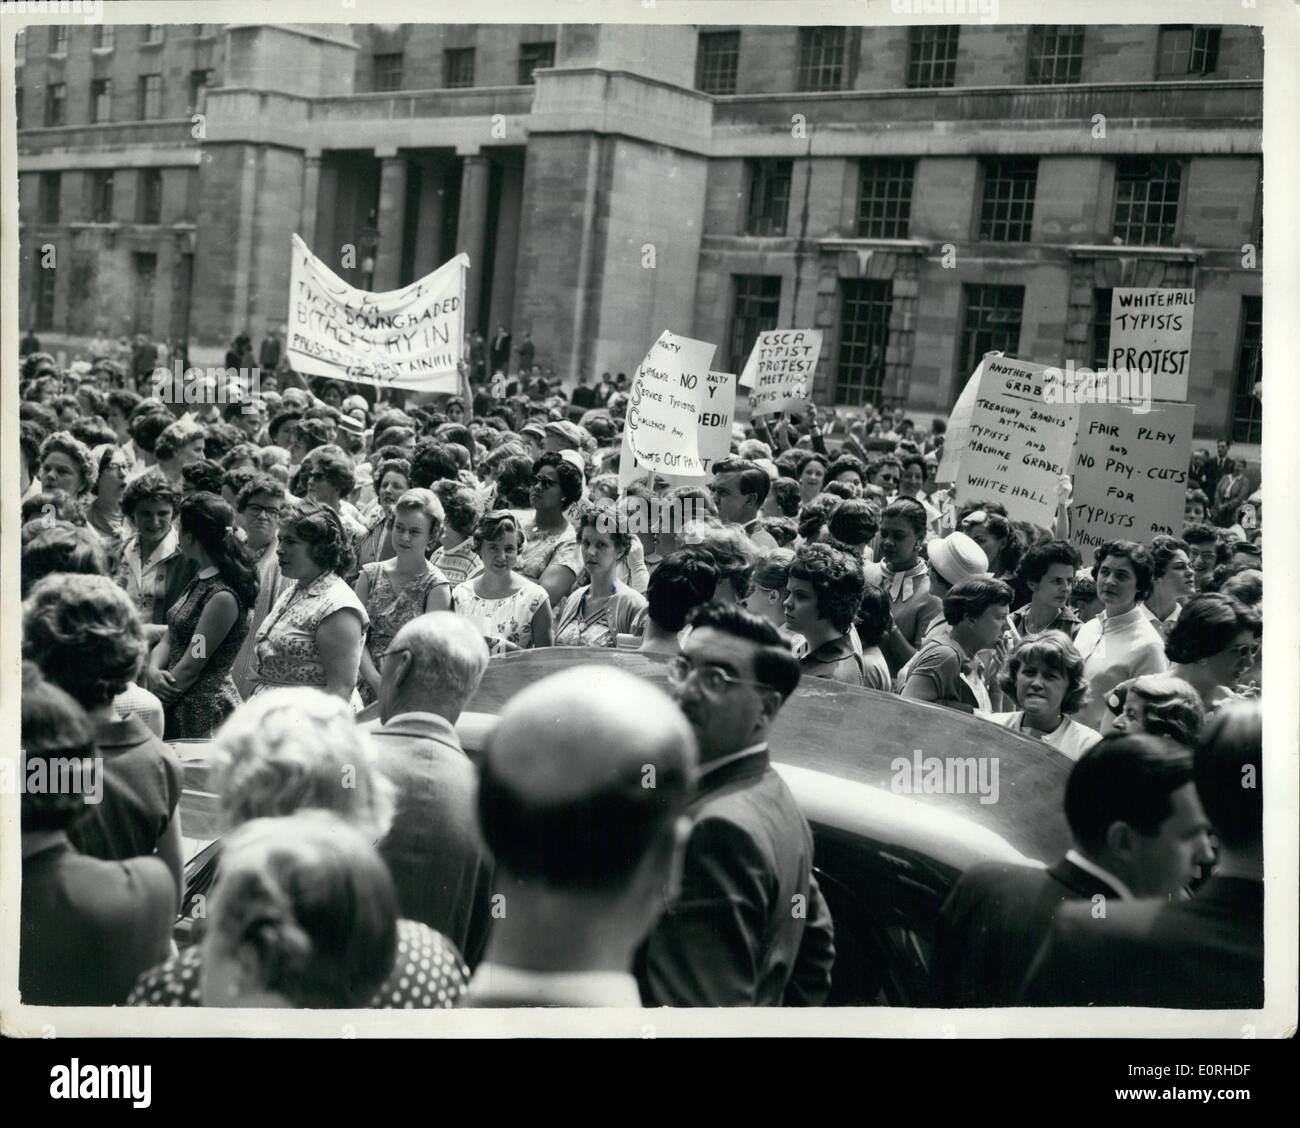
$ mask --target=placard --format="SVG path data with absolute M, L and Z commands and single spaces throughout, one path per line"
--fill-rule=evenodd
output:
M 773 330 L 760 333 L 742 371 L 740 384 L 751 389 L 748 402 L 751 417 L 801 408 L 811 400 L 816 367 L 821 348 L 822 334 L 820 330 Z
M 967 439 L 959 460 L 955 483 L 957 503 L 985 499 L 1003 502 L 1011 519 L 1025 520 L 1050 530 L 1055 527 L 1058 481 L 1069 465 L 1079 413 L 1075 403 L 1049 402 L 1043 393 L 1045 365 L 987 354 L 982 363 L 983 370 L 970 415 Z
M 620 460 L 620 488 L 644 474 L 645 470 L 694 478 L 705 476 L 699 455 L 700 403 L 708 384 L 709 365 L 717 348 L 714 344 L 678 336 L 665 329 L 638 366 L 630 388 Z
M 981 359 L 965 384 L 948 418 L 942 454 L 936 476 L 938 483 L 953 483 L 956 479 L 961 453 L 969 436 L 969 423 L 983 370 L 984 358 Z M 1002 356 L 1001 352 L 989 352 L 985 356 Z
M 1148 413 L 1136 413 L 1122 404 L 1093 403 L 1080 405 L 1072 503 L 1070 511 L 1071 539 L 1090 561 L 1094 547 L 1113 539 L 1147 542 L 1160 533 L 1177 535 L 1183 525 L 1184 500 L 1193 435 L 1195 406 L 1187 404 L 1156 404 Z
M 731 451 L 732 433 L 737 382 L 736 374 L 709 371 L 699 404 L 699 454 L 704 474 L 711 476 L 711 467 L 713 463 L 726 459 Z
M 340 278 L 295 233 L 292 238 L 287 357 L 294 369 L 302 373 L 415 391 L 461 393 L 461 381 L 457 366 L 462 357 L 465 276 L 470 259 L 462 253 L 428 275 L 399 290 L 375 293 L 359 290 Z
M 1131 288 L 1114 288 L 1112 297 L 1108 363 L 1110 369 L 1141 373 L 1150 379 L 1150 399 L 1184 402 L 1187 398 L 1195 296 L 1195 289 Z

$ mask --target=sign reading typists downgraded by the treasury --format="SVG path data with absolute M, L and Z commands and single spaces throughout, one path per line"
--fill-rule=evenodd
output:
M 623 485 L 648 471 L 699 478 L 704 475 L 699 446 L 699 417 L 701 400 L 707 393 L 709 367 L 716 349 L 715 344 L 679 336 L 665 330 L 651 347 L 635 373 L 629 395 L 620 462 L 620 481 Z
M 462 359 L 465 276 L 470 259 L 462 253 L 428 275 L 398 290 L 377 293 L 359 290 L 340 278 L 294 233 L 292 241 L 287 353 L 294 370 L 313 375 L 426 392 L 459 392 L 461 385 L 457 364 Z
M 819 329 L 801 330 L 772 330 L 759 333 L 740 377 L 740 385 L 750 388 L 749 405 L 751 417 L 800 408 L 811 400 L 816 367 L 821 348 L 822 334 Z
M 1150 378 L 1150 397 L 1155 400 L 1185 402 L 1187 396 L 1196 290 L 1189 288 L 1114 288 L 1112 296 L 1108 365 L 1109 369 L 1148 374 Z
M 1158 534 L 1174 535 L 1181 528 L 1196 406 L 1170 403 L 1155 405 L 1150 412 L 1136 413 L 1124 404 L 1080 404 L 1073 484 L 1073 502 L 1070 512 L 1071 539 L 1089 561 L 1096 546 L 1115 539 L 1147 543 Z
M 960 455 L 955 481 L 957 503 L 985 499 L 1003 502 L 1010 517 L 1052 529 L 1056 520 L 1058 479 L 1067 471 L 1075 438 L 1078 406 L 1053 400 L 1044 394 L 1046 365 L 988 354 L 983 358 L 980 382 L 970 414 L 966 441 Z

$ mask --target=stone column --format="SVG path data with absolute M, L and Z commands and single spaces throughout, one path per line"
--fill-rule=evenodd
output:
M 463 157 L 461 191 L 457 233 L 457 253 L 467 253 L 471 264 L 467 279 L 465 330 L 467 335 L 479 326 L 479 298 L 482 282 L 483 259 L 485 246 L 490 169 L 488 159 L 479 153 Z
M 301 216 L 299 234 L 313 252 L 318 254 L 317 221 L 319 210 L 319 202 L 322 159 L 320 153 L 304 156 Z
M 448 257 L 441 244 L 441 236 L 445 207 L 444 181 L 446 174 L 446 165 L 441 160 L 428 162 L 422 166 L 414 258 L 414 276 L 419 278 L 433 271 Z
M 374 289 L 380 292 L 396 289 L 401 285 L 400 272 L 401 268 L 407 170 L 406 158 L 381 153 L 381 174 L 377 225 L 379 236 L 375 254 Z

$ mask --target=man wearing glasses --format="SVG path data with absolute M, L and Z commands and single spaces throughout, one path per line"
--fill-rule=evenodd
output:
M 239 493 L 236 504 L 239 529 L 259 574 L 259 587 L 248 632 L 232 667 L 232 678 L 242 698 L 247 699 L 252 692 L 251 667 L 252 654 L 258 628 L 282 590 L 294 582 L 281 576 L 277 551 L 279 515 L 285 501 L 284 489 L 276 479 L 266 474 L 259 474 L 247 481 Z
M 810 828 L 769 758 L 768 733 L 783 705 L 800 681 L 800 666 L 772 624 L 737 607 L 714 602 L 692 613 L 690 633 L 669 668 L 670 690 L 697 737 L 700 763 L 697 795 L 688 811 L 693 820 L 678 899 L 656 925 L 637 958 L 637 977 L 645 1005 L 707 1006 L 820 1005 L 828 995 L 834 952 L 831 918 L 812 871 L 813 843 Z

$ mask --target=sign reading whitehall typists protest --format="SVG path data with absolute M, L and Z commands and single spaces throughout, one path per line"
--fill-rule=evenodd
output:
M 359 290 L 340 278 L 294 233 L 292 247 L 287 353 L 290 364 L 301 373 L 425 392 L 460 392 L 461 382 L 457 365 L 462 360 L 465 275 L 470 259 L 462 253 L 428 275 L 400 289 L 381 293 Z
M 759 333 L 741 374 L 739 384 L 750 389 L 749 404 L 751 417 L 798 409 L 811 400 L 816 367 L 821 348 L 822 334 L 820 330 L 772 330 Z
M 678 336 L 665 329 L 637 368 L 630 390 L 620 462 L 620 485 L 625 485 L 646 471 L 701 478 L 704 474 L 699 447 L 699 406 L 707 388 L 709 367 L 717 346 L 710 343 Z
M 1108 362 L 1109 369 L 1150 374 L 1152 399 L 1183 402 L 1187 397 L 1195 296 L 1195 289 L 1114 288 L 1112 299 Z
M 960 455 L 955 482 L 957 503 L 985 499 L 1003 502 L 1010 517 L 1051 529 L 1055 525 L 1058 481 L 1069 465 L 1077 424 L 1077 405 L 1050 401 L 1043 394 L 1045 365 L 991 355 L 984 356 L 979 388 L 970 412 L 967 439 Z
M 1070 521 L 1071 539 L 1090 560 L 1092 548 L 1115 539 L 1147 543 L 1158 534 L 1174 535 L 1181 529 L 1196 406 L 1170 403 L 1156 405 L 1150 412 L 1136 413 L 1124 404 L 1094 403 L 1080 405 Z

